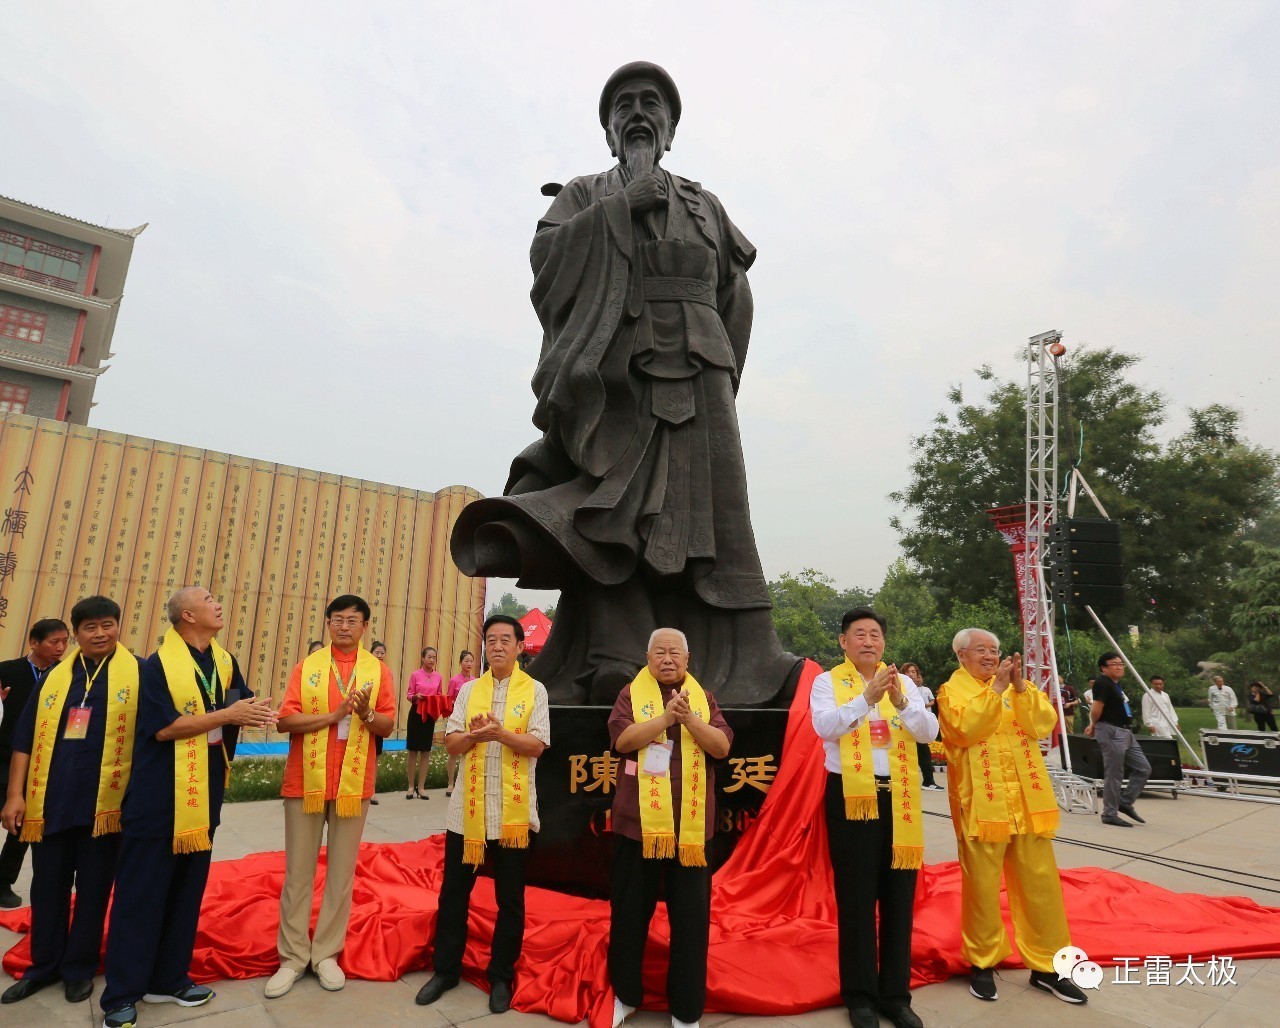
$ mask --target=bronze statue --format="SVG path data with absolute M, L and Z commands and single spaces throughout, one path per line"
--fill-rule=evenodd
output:
M 692 672 L 727 705 L 767 705 L 785 700 L 798 673 L 799 660 L 781 650 L 752 530 L 735 400 L 749 341 L 754 306 L 746 275 L 757 254 L 712 193 L 660 166 L 681 116 L 681 99 L 672 78 L 657 65 L 639 61 L 615 71 L 601 93 L 599 117 L 617 164 L 606 172 L 574 179 L 557 192 L 532 241 L 533 302 L 545 333 L 532 386 L 538 398 L 533 420 L 544 436 L 514 459 L 504 496 L 475 501 L 462 510 L 451 539 L 453 557 L 465 574 L 518 578 L 521 586 L 562 590 L 550 639 L 529 670 L 548 687 L 552 702 L 610 704 L 644 660 L 649 634 L 659 624 L 680 627 L 700 662 Z

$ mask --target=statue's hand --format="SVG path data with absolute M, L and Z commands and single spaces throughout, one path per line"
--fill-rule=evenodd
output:
M 654 174 L 643 174 L 632 180 L 624 189 L 632 213 L 644 213 L 664 206 L 667 201 L 665 183 Z

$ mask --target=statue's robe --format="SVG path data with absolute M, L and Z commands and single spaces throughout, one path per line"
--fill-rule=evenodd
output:
M 531 295 L 545 335 L 533 384 L 537 400 L 533 421 L 544 434 L 514 460 L 504 497 L 478 500 L 464 509 L 453 534 L 453 553 L 464 573 L 517 578 L 524 587 L 562 589 L 556 627 L 563 640 L 544 659 L 539 678 L 554 681 L 560 671 L 544 665 L 556 660 L 581 683 L 591 670 L 575 664 L 641 660 L 648 630 L 668 623 L 690 633 L 692 653 L 711 689 L 735 691 L 729 674 L 740 659 L 742 625 L 713 616 L 713 612 L 760 612 L 748 622 L 764 644 L 746 644 L 754 659 L 786 666 L 756 672 L 778 678 L 769 696 L 780 690 L 795 659 L 782 653 L 768 615 L 770 604 L 750 522 L 744 466 L 734 399 L 749 341 L 753 309 L 747 274 L 756 250 L 729 219 L 718 199 L 698 184 L 663 171 L 669 203 L 657 211 L 633 215 L 624 191 L 627 175 L 620 167 L 572 181 L 560 191 L 539 226 L 530 252 L 535 279 Z M 579 606 L 587 634 L 593 637 L 576 657 L 565 652 L 563 618 Z M 590 605 L 573 603 L 580 584 L 592 597 Z M 599 605 L 622 604 L 614 619 Z M 718 658 L 726 674 L 717 674 L 706 662 Z

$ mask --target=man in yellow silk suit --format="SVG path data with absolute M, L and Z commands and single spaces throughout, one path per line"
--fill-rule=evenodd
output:
M 951 644 L 961 666 L 939 690 L 937 707 L 948 764 L 949 795 L 962 873 L 962 957 L 972 965 L 970 989 L 975 998 L 997 1000 L 993 969 L 1013 952 L 1000 913 L 1000 887 L 1003 873 L 1019 950 L 1031 973 L 1030 984 L 1067 1002 L 1083 1004 L 1088 999 L 1071 980 L 1059 980 L 1052 963 L 1055 952 L 1071 943 L 1052 840 L 1058 826 L 1058 808 L 1037 742 L 1056 724 L 1056 711 L 1047 697 L 1023 676 L 1019 653 L 1001 661 L 999 640 L 988 631 L 972 628 L 958 631 Z

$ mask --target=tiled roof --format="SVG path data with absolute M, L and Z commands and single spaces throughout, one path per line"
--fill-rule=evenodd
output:
M 78 377 L 93 378 L 98 377 L 106 371 L 106 367 L 91 368 L 80 365 L 70 365 L 65 362 L 43 358 L 0 348 L 0 359 L 7 359 L 35 365 Z
M 144 223 L 136 227 L 128 229 L 119 229 L 95 224 L 62 214 L 58 212 L 6 196 L 0 195 L 0 199 L 31 210 L 52 215 L 59 218 L 100 231 L 107 232 L 125 238 L 134 239 L 147 228 L 149 223 Z

